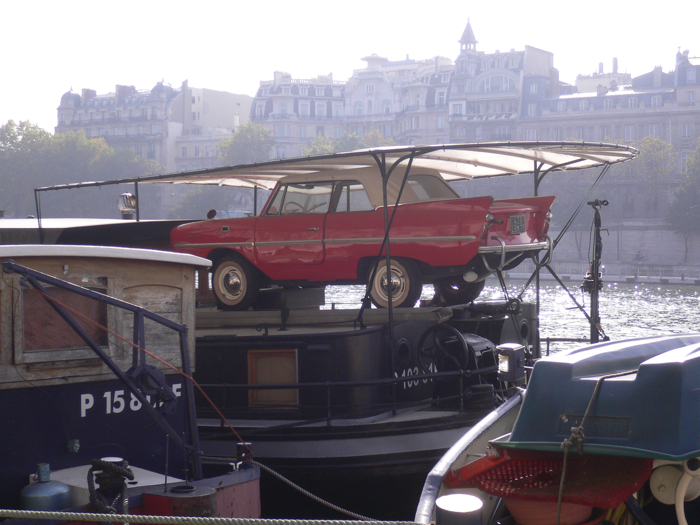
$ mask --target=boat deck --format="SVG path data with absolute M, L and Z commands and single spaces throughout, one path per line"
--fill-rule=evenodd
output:
M 201 307 L 196 309 L 196 337 L 232 335 L 261 335 L 267 325 L 269 332 L 278 331 L 283 324 L 282 312 L 278 310 L 252 311 L 221 311 L 213 307 Z M 358 319 L 359 309 L 322 310 L 314 308 L 290 309 L 284 332 L 288 335 L 299 335 L 346 332 L 350 332 L 361 329 Z M 453 313 L 452 308 L 430 307 L 408 309 L 404 308 L 393 310 L 394 322 L 405 322 L 428 321 L 439 322 L 451 318 Z M 363 314 L 363 322 L 365 326 L 375 326 L 387 324 L 389 320 L 388 309 L 367 309 Z

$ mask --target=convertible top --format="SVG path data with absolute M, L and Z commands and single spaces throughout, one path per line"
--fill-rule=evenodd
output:
M 390 173 L 397 168 L 406 167 L 436 170 L 448 181 L 489 177 L 593 168 L 630 160 L 637 156 L 638 152 L 635 148 L 622 144 L 571 142 L 496 142 L 421 146 L 389 146 L 321 156 L 292 158 L 251 164 L 117 180 L 68 184 L 37 188 L 35 192 L 117 184 L 142 183 L 204 184 L 272 189 L 279 179 L 291 175 L 310 175 L 321 172 L 344 172 L 344 178 L 349 176 L 348 170 L 373 168 Z

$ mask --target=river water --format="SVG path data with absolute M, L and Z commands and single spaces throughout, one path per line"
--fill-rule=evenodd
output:
M 614 283 L 605 283 L 600 295 L 600 314 L 602 327 L 606 335 L 612 340 L 700 331 L 700 287 L 692 285 L 674 285 Z M 540 285 L 540 338 L 588 338 L 591 330 L 586 319 L 566 292 L 554 282 Z M 357 308 L 364 292 L 364 286 L 331 286 L 326 289 L 326 304 L 335 303 L 335 308 Z M 494 281 L 485 288 L 478 300 L 502 300 L 504 296 L 498 283 Z M 590 296 L 582 294 L 577 285 L 570 285 L 570 291 L 579 303 L 590 313 Z M 510 297 L 519 295 L 525 282 L 509 281 L 508 286 Z M 580 343 L 561 343 L 552 343 L 551 351 L 556 352 Z M 536 295 L 532 285 L 523 295 L 523 300 L 534 302 Z M 425 285 L 421 299 L 431 299 L 433 294 L 432 286 Z M 543 354 L 546 347 L 542 344 Z

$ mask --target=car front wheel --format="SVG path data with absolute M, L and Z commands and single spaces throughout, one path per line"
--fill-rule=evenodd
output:
M 415 264 L 409 260 L 401 261 L 390 259 L 391 279 L 387 278 L 387 267 L 385 259 L 379 262 L 373 279 L 371 294 L 372 301 L 377 307 L 382 308 L 388 307 L 389 294 L 391 289 L 392 307 L 414 307 L 422 292 L 422 279 L 419 271 Z
M 259 281 L 254 267 L 246 260 L 238 256 L 228 256 L 218 261 L 213 270 L 212 284 L 219 309 L 226 310 L 246 310 L 256 298 L 259 291 Z

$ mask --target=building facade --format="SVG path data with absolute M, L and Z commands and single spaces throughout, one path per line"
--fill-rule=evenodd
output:
M 332 75 L 320 76 L 315 79 L 294 79 L 287 73 L 275 72 L 273 81 L 262 81 L 253 102 L 250 117 L 252 121 L 263 125 L 270 130 L 275 139 L 276 145 L 272 157 L 283 158 L 301 156 L 303 147 L 307 146 L 316 135 L 335 137 L 342 137 L 344 116 L 344 93 L 345 83 L 334 81 Z
M 129 149 L 144 158 L 157 161 L 165 167 L 166 172 L 199 169 L 217 165 L 216 144 L 221 140 L 230 136 L 237 127 L 248 122 L 252 97 L 205 89 L 189 87 L 188 82 L 184 81 L 178 90 L 164 82 L 159 82 L 150 90 L 138 90 L 133 86 L 117 85 L 114 93 L 97 94 L 95 90 L 83 89 L 81 94 L 70 91 L 63 95 L 58 110 L 58 123 L 56 133 L 82 131 L 87 138 L 103 137 L 111 147 Z
M 552 53 L 529 46 L 519 51 L 486 53 L 477 49 L 477 41 L 469 21 L 459 41 L 459 53 L 454 61 L 441 57 L 421 61 L 409 59 L 393 62 L 377 55 L 365 56 L 366 68 L 356 70 L 347 82 L 333 81 L 331 76 L 310 80 L 293 80 L 288 73 L 275 73 L 274 80 L 261 82 L 252 107 L 251 118 L 271 130 L 278 145 L 274 157 L 300 156 L 318 133 L 337 139 L 344 133 L 364 134 L 376 130 L 400 144 L 423 144 L 517 140 L 569 140 L 635 142 L 648 135 L 660 138 L 672 144 L 678 152 L 679 172 L 688 153 L 696 146 L 700 127 L 700 106 L 696 106 L 696 89 L 700 95 L 700 59 L 689 58 L 688 51 L 677 54 L 675 72 L 665 74 L 659 67 L 634 79 L 629 73 L 619 73 L 615 58 L 612 73 L 603 73 L 602 63 L 597 74 L 577 77 L 575 86 L 560 82 Z

